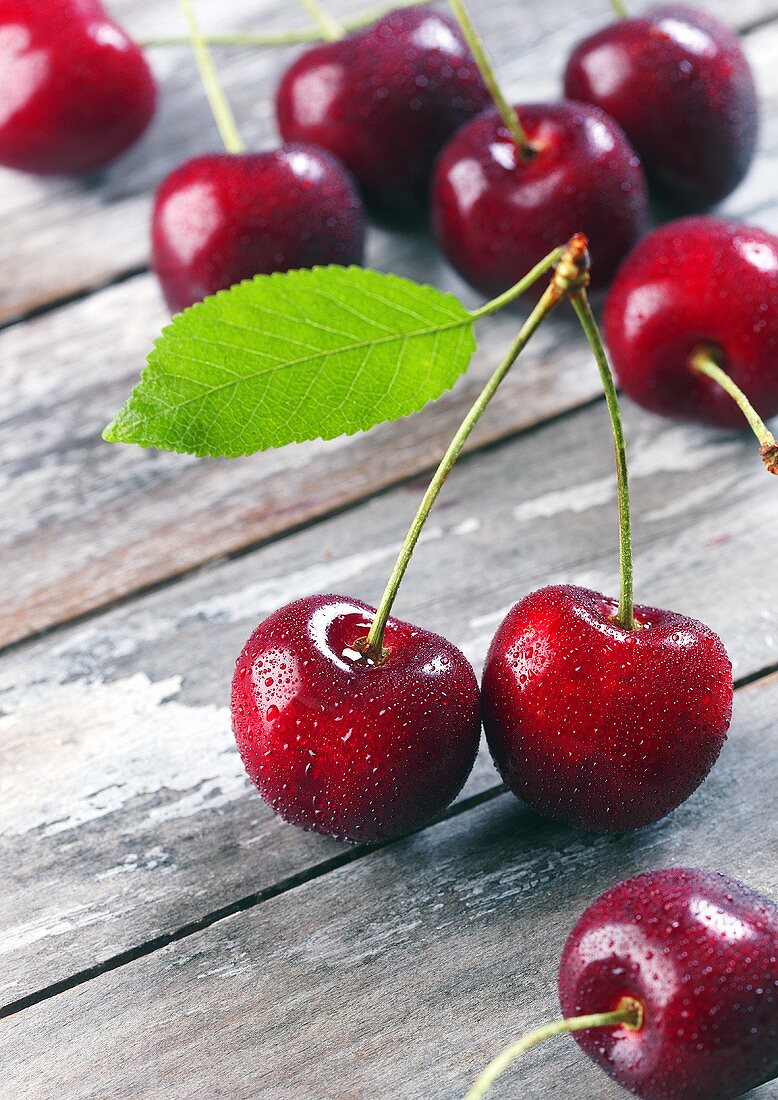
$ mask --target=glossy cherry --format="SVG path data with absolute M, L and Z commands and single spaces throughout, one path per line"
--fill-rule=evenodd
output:
M 622 389 L 641 406 L 669 417 L 691 419 L 726 428 L 743 428 L 746 422 L 729 396 L 714 382 L 691 369 L 691 359 L 696 350 L 705 347 L 746 394 L 763 418 L 778 414 L 778 238 L 758 229 L 709 217 L 691 217 L 668 224 L 647 236 L 626 259 L 611 288 L 604 311 L 604 335 Z
M 155 111 L 156 90 L 153 78 L 141 51 L 96 0 L 0 0 L 0 165 L 44 175 L 83 174 L 102 167 L 128 149 L 146 129 Z
M 748 170 L 755 151 L 758 126 L 758 103 L 754 80 L 737 35 L 712 16 L 694 7 L 674 4 L 659 7 L 638 18 L 620 20 L 578 43 L 568 62 L 563 83 L 566 97 L 598 105 L 619 123 L 640 156 L 652 187 L 687 209 L 704 209 L 720 201 L 736 187 Z
M 380 213 L 417 218 L 426 208 L 430 174 L 435 157 L 452 133 L 486 106 L 490 99 L 473 59 L 456 24 L 445 15 L 432 10 L 412 9 L 391 12 L 367 29 L 337 41 L 316 46 L 301 55 L 283 77 L 276 96 L 279 130 L 286 141 L 305 141 L 322 146 L 341 159 L 358 180 L 367 201 Z
M 432 215 L 435 234 L 444 254 L 464 278 L 485 295 L 497 295 L 509 287 L 557 243 L 581 230 L 590 240 L 593 287 L 605 285 L 642 230 L 647 210 L 646 186 L 639 160 L 618 126 L 596 107 L 570 103 L 520 105 L 516 110 L 533 151 L 522 157 L 496 110 L 490 110 L 458 131 L 442 152 L 436 165 L 432 188 Z
M 704 870 L 669 868 L 638 875 L 606 891 L 584 912 L 571 931 L 562 953 L 559 972 L 559 996 L 564 1017 L 612 1011 L 624 997 L 636 1000 L 643 1008 L 640 1028 L 614 1027 L 577 1031 L 574 1036 L 587 1055 L 625 1088 L 644 1100 L 729 1100 L 760 1084 L 778 1065 L 778 907 L 735 879 Z
M 378 841 L 414 830 L 442 811 L 457 795 L 473 766 L 480 737 L 478 687 L 472 668 L 460 651 L 441 637 L 391 617 L 383 638 L 384 660 L 373 664 L 359 653 L 376 613 L 369 606 L 349 598 L 327 595 L 300 599 L 273 613 L 256 628 L 238 659 L 232 687 L 232 720 L 238 748 L 250 778 L 271 808 L 290 823 L 346 841 Z
M 152 227 L 153 265 L 171 310 L 181 310 L 208 295 L 255 275 L 334 263 L 346 265 L 362 261 L 365 230 L 362 204 L 351 177 L 336 159 L 322 150 L 306 145 L 288 145 L 270 152 L 255 154 L 216 154 L 194 158 L 177 168 L 161 185 L 155 199 Z
M 533 593 L 514 606 L 499 628 L 488 652 L 482 683 L 482 712 L 487 741 L 501 776 L 514 793 L 543 816 L 586 830 L 611 834 L 653 823 L 680 805 L 703 781 L 719 755 L 730 723 L 733 692 L 731 665 L 721 640 L 710 628 L 685 616 L 640 605 L 634 608 L 636 629 L 627 630 L 615 621 L 616 603 L 594 591 L 572 586 L 549 586 Z

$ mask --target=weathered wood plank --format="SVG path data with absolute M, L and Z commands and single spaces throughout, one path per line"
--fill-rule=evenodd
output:
M 734 730 L 719 765 L 705 785 L 672 817 L 635 835 L 594 838 L 543 822 L 507 795 L 265 903 L 11 1018 L 6 1024 L 4 1081 L 10 1093 L 40 1100 L 63 1096 L 286 1097 L 298 1099 L 424 1096 L 436 1100 L 458 1098 L 486 1060 L 514 1034 L 558 1014 L 554 988 L 559 951 L 576 916 L 603 888 L 640 871 L 666 865 L 700 866 L 732 874 L 768 894 L 778 895 L 778 822 L 773 811 L 778 755 L 763 749 L 772 736 L 778 693 L 778 677 L 741 691 Z M 574 1095 L 614 1100 L 624 1094 L 583 1057 L 567 1037 L 540 1049 L 497 1084 L 494 1100 L 528 1089 L 539 1100 L 566 1095 L 575 1073 Z M 749 1094 L 764 1100 L 777 1095 L 774 1082 Z
M 422 489 L 420 484 L 399 488 L 328 521 L 6 655 L 0 662 L 0 874 L 6 886 L 0 894 L 0 1003 L 8 1003 L 232 903 L 320 865 L 344 851 L 340 846 L 280 824 L 249 789 L 231 739 L 226 705 L 232 662 L 256 621 L 290 599 L 316 591 L 340 591 L 376 601 Z M 574 581 L 615 592 L 617 571 L 612 450 L 604 408 L 600 404 L 463 462 L 452 478 L 404 583 L 397 614 L 446 634 L 479 666 L 496 625 L 511 603 L 532 588 L 551 581 Z M 764 601 L 764 579 L 774 573 L 774 532 L 778 485 L 763 472 L 752 440 L 668 424 L 629 408 L 627 422 L 633 458 L 639 600 L 695 614 L 721 632 L 741 678 L 778 663 L 776 612 Z M 484 754 L 466 794 L 492 787 L 497 779 Z
M 192 63 L 185 50 L 154 50 L 149 53 L 162 89 L 158 118 L 148 134 L 127 156 L 96 179 L 85 181 L 40 180 L 0 169 L 0 224 L 9 228 L 0 237 L 0 269 L 14 275 L 0 284 L 0 323 L 51 302 L 104 285 L 147 264 L 149 215 L 152 189 L 182 159 L 220 146 Z M 608 16 L 600 0 L 558 0 L 553 6 L 538 0 L 525 1 L 519 22 L 514 0 L 489 0 L 474 7 L 511 91 L 534 98 L 557 95 L 560 67 L 572 41 Z M 288 49 L 269 51 L 219 51 L 219 70 L 247 141 L 255 148 L 266 147 L 276 140 L 271 98 L 279 75 L 295 52 Z M 250 28 L 268 32 L 308 25 L 304 12 L 279 0 L 233 0 L 228 6 L 215 0 L 200 0 L 199 9 L 205 26 L 212 30 Z M 117 0 L 110 7 L 137 39 L 182 32 L 181 16 L 175 4 L 161 5 L 150 0 Z M 727 0 L 708 0 L 705 6 L 744 27 L 778 13 L 777 0 L 742 0 L 735 14 Z M 366 7 L 357 0 L 340 0 L 330 5 L 337 14 L 348 15 Z
M 143 276 L 0 335 L 5 407 L 0 475 L 0 547 L 6 571 L 0 618 L 0 645 L 12 642 L 217 557 L 264 540 L 413 475 L 434 463 L 516 327 L 516 315 L 503 315 L 480 325 L 481 349 L 471 371 L 450 394 L 416 418 L 348 439 L 295 447 L 234 462 L 207 462 L 103 444 L 98 434 L 131 387 L 164 316 L 151 276 Z M 589 356 L 575 326 L 556 320 L 538 334 L 474 439 L 475 444 L 498 439 L 587 401 L 598 393 L 600 383 L 584 366 Z M 778 229 L 774 180 L 778 167 L 778 24 L 749 35 L 748 44 L 770 108 L 761 157 L 748 180 L 732 199 L 728 209 L 742 216 L 755 209 L 766 228 Z M 422 239 L 374 233 L 370 258 L 373 265 L 450 287 L 458 285 Z

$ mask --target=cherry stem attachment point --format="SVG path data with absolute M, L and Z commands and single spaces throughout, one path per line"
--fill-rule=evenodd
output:
M 345 27 L 333 17 L 329 13 L 318 0 L 300 0 L 301 5 L 311 16 L 319 29 L 325 41 L 336 41 L 345 36 Z
M 239 31 L 214 34 L 202 37 L 208 47 L 252 47 L 256 48 L 275 47 L 319 42 L 323 40 L 322 34 L 318 28 L 291 31 L 265 35 Z M 391 11 L 429 5 L 434 0 L 399 0 L 389 8 L 373 8 L 342 24 L 342 30 L 346 33 L 360 30 L 370 25 Z M 158 37 L 141 41 L 142 48 L 169 47 L 188 45 L 190 40 L 185 37 Z
M 629 488 L 625 440 L 619 402 L 613 376 L 598 327 L 584 287 L 569 297 L 593 352 L 599 369 L 612 429 L 616 464 L 619 524 L 620 580 L 620 593 L 616 620 L 625 630 L 635 630 L 633 588 L 633 558 Z
M 726 372 L 716 362 L 710 348 L 700 347 L 692 355 L 689 362 L 692 369 L 717 383 L 734 401 L 742 412 L 760 445 L 760 455 L 770 473 L 778 475 L 778 443 L 775 438 L 743 392 Z
M 211 55 L 202 34 L 192 0 L 178 0 L 189 25 L 191 46 L 199 69 L 202 82 L 217 126 L 226 151 L 231 154 L 243 154 L 247 149 L 239 133 L 234 116 L 218 79 Z
M 628 17 L 628 13 L 625 4 L 622 0 L 611 0 L 612 7 L 615 14 L 619 19 L 625 19 Z
M 544 319 L 566 295 L 568 287 L 559 271 L 566 271 L 573 261 L 568 256 L 574 246 L 572 240 L 566 249 L 555 249 L 507 293 L 471 315 L 475 319 L 488 314 L 528 289 L 559 260 L 556 271 L 542 297 L 525 322 L 506 355 L 489 379 L 457 430 L 431 480 L 408 531 L 381 599 L 368 635 L 359 645 L 360 652 L 373 662 L 380 663 L 384 656 L 383 641 L 386 625 L 400 585 L 431 509 L 466 441 L 506 375 L 521 351 Z
M 463 0 L 450 0 L 451 7 L 493 101 L 502 119 L 520 154 L 525 157 L 533 154 L 533 148 L 515 110 L 505 97 L 499 84 L 493 67 L 487 55 L 483 42 L 472 21 Z
M 637 1031 L 642 1027 L 644 1015 L 642 1003 L 630 997 L 623 997 L 613 1012 L 586 1015 L 555 1021 L 527 1034 L 506 1048 L 489 1064 L 466 1094 L 465 1100 L 481 1100 L 496 1080 L 512 1062 L 528 1050 L 543 1041 L 561 1034 L 597 1028 L 622 1026 L 630 1030 Z

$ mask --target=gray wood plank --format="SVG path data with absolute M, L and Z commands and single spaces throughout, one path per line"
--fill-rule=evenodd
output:
M 417 417 L 353 438 L 294 447 L 233 462 L 208 462 L 103 444 L 99 433 L 131 388 L 164 317 L 151 276 L 143 276 L 0 334 L 0 359 L 4 389 L 3 448 L 0 457 L 0 549 L 5 565 L 5 583 L 0 600 L 0 646 L 89 611 L 212 559 L 274 536 L 416 474 L 434 463 L 516 328 L 516 314 L 504 315 L 479 325 L 481 348 L 470 372 L 449 395 Z M 583 367 L 587 354 L 574 327 L 557 320 L 539 333 L 474 439 L 475 445 L 498 439 L 592 399 L 599 391 L 598 379 Z M 762 152 L 752 173 L 727 206 L 734 216 L 754 215 L 768 229 L 778 230 L 778 209 L 774 181 L 778 168 L 778 23 L 749 35 L 748 43 L 768 107 Z M 371 242 L 370 263 L 451 288 L 462 288 L 422 239 L 375 232 Z
M 8 1003 L 219 909 L 342 856 L 341 846 L 281 824 L 249 788 L 231 739 L 226 705 L 232 662 L 257 620 L 290 599 L 316 591 L 340 591 L 376 602 L 423 487 L 417 481 L 327 521 L 0 658 L 0 872 L 6 887 L 0 894 L 0 1003 Z M 617 583 L 614 485 L 611 444 L 603 405 L 598 405 L 462 462 L 447 487 L 402 589 L 396 613 L 451 637 L 479 667 L 492 634 L 507 608 L 530 589 L 552 581 L 574 581 L 614 593 Z M 721 632 L 741 678 L 778 663 L 777 613 L 765 597 L 765 580 L 773 575 L 777 483 L 763 471 L 751 439 L 665 423 L 629 407 L 627 423 L 633 458 L 639 600 L 696 615 Z M 465 794 L 494 787 L 496 776 L 483 754 Z
M 190 156 L 219 147 L 219 141 L 198 82 L 196 71 L 186 50 L 152 50 L 149 55 L 162 89 L 158 118 L 140 144 L 96 180 L 41 180 L 0 169 L 0 224 L 8 229 L 0 235 L 0 268 L 14 274 L 0 285 L 0 323 L 63 298 L 96 288 L 148 263 L 148 224 L 152 190 L 176 164 Z M 571 42 L 609 16 L 601 0 L 559 0 L 553 5 L 534 0 L 523 3 L 520 20 L 514 0 L 490 0 L 472 5 L 512 93 L 535 99 L 558 94 L 559 73 Z M 219 51 L 219 70 L 246 139 L 253 148 L 265 148 L 276 140 L 271 99 L 280 73 L 294 55 L 293 49 L 266 51 Z M 228 6 L 215 0 L 199 0 L 204 26 L 215 31 L 246 27 L 267 32 L 309 25 L 304 12 L 279 0 L 233 0 Z M 117 0 L 110 7 L 137 39 L 182 32 L 181 16 L 174 1 L 164 6 L 151 0 Z M 778 13 L 777 0 L 741 0 L 735 14 L 728 0 L 710 0 L 703 6 L 744 27 Z M 366 7 L 357 0 L 338 0 L 330 5 L 335 14 L 348 15 Z M 647 5 L 642 2 L 631 5 L 636 11 Z
M 16 1016 L 6 1023 L 4 1082 L 10 1093 L 40 1100 L 57 1097 L 280 1097 L 298 1100 L 425 1097 L 438 1100 L 458 1098 L 487 1059 L 516 1034 L 558 1014 L 554 988 L 559 951 L 576 916 L 603 888 L 640 871 L 666 865 L 697 865 L 735 875 L 768 895 L 778 895 L 778 823 L 773 812 L 778 753 L 765 751 L 778 701 L 778 677 L 741 691 L 734 730 L 718 767 L 706 783 L 673 817 L 631 836 L 594 838 L 541 821 L 507 795 L 343 868 Z M 524 1093 L 542 1100 L 565 1095 L 603 1099 L 625 1095 L 583 1057 L 567 1037 L 541 1047 L 507 1075 L 492 1092 L 496 1100 Z M 749 1094 L 764 1100 L 777 1095 L 774 1082 Z

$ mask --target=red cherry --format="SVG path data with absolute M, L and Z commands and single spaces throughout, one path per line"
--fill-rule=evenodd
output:
M 478 687 L 473 670 L 462 653 L 442 637 L 390 617 L 383 640 L 385 659 L 377 665 L 362 657 L 357 647 L 367 637 L 375 610 L 350 598 L 327 595 L 299 599 L 273 613 L 255 629 L 237 661 L 231 700 L 233 726 L 239 751 L 252 782 L 275 812 L 293 824 L 344 840 L 369 842 L 386 839 L 418 828 L 447 807 L 461 789 L 473 765 L 480 737 Z
M 496 110 L 488 111 L 458 131 L 438 158 L 432 185 L 432 221 L 440 248 L 460 274 L 483 294 L 491 296 L 505 291 L 557 244 L 580 230 L 589 238 L 592 262 L 592 286 L 605 285 L 643 228 L 647 207 L 646 185 L 638 158 L 617 125 L 596 107 L 568 104 L 533 104 L 515 108 L 534 154 L 522 158 Z
M 638 875 L 606 891 L 584 912 L 570 933 L 562 954 L 559 972 L 559 998 L 565 1017 L 612 1011 L 623 997 L 634 999 L 642 1006 L 642 1025 L 636 1030 L 622 1026 L 578 1031 L 573 1034 L 587 1055 L 625 1088 L 645 1100 L 729 1100 L 760 1084 L 778 1064 L 778 907 L 736 880 L 712 872 L 682 868 L 669 868 Z
M 578 43 L 568 62 L 563 82 L 567 98 L 593 103 L 611 115 L 621 126 L 641 158 L 652 186 L 686 208 L 703 209 L 726 197 L 745 176 L 754 154 L 758 127 L 758 100 L 753 76 L 736 34 L 706 12 L 684 5 L 661 6 L 638 18 L 620 20 Z
M 686 800 L 705 778 L 720 753 L 730 721 L 733 692 L 731 664 L 719 636 L 704 625 L 682 615 L 637 605 L 634 612 L 637 629 L 627 630 L 614 621 L 616 603 L 598 593 L 573 586 L 551 586 L 532 593 L 511 610 L 496 633 L 487 656 L 482 685 L 482 711 L 488 745 L 502 777 L 516 795 L 542 815 L 582 829 L 608 833 L 636 828 L 658 820 Z
M 171 310 L 181 310 L 210 294 L 256 275 L 333 263 L 348 265 L 362 262 L 365 229 L 362 205 L 350 176 L 339 162 L 323 150 L 303 145 L 287 145 L 271 152 L 256 154 L 216 154 L 194 158 L 177 168 L 161 185 L 155 199 L 152 227 L 153 265 Z
M 722 427 L 743 428 L 746 422 L 733 400 L 714 382 L 689 367 L 694 351 L 705 347 L 747 395 L 759 413 L 766 418 L 778 413 L 778 238 L 761 230 L 708 217 L 690 217 L 667 225 L 647 236 L 625 260 L 610 290 L 604 313 L 605 338 L 622 389 L 643 407 L 666 416 L 696 420 Z
M 418 9 L 391 12 L 367 29 L 338 41 L 318 45 L 301 55 L 283 77 L 276 96 L 279 130 L 286 141 L 306 141 L 326 148 L 341 159 L 357 178 L 367 201 L 384 213 L 416 216 L 426 208 L 428 186 L 434 158 L 453 132 L 487 105 L 490 98 L 458 26 L 439 12 Z
M 45 175 L 88 173 L 103 166 L 128 149 L 146 129 L 155 111 L 156 90 L 153 78 L 141 51 L 95 0 L 0 0 L 0 165 Z

